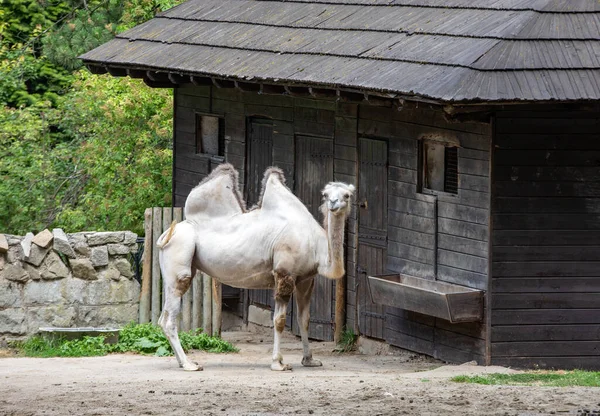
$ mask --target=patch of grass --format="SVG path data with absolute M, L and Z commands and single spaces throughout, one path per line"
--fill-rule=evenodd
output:
M 52 340 L 44 338 L 40 336 L 35 336 L 30 338 L 21 344 L 17 344 L 17 348 L 27 356 L 32 357 L 40 357 L 44 358 L 51 357 L 76 357 L 99 356 L 106 355 L 109 351 L 109 345 L 104 343 L 104 336 L 93 337 L 85 336 L 81 339 L 71 340 Z
M 356 343 L 358 339 L 358 335 L 354 333 L 352 329 L 344 329 L 341 335 L 341 338 L 336 347 L 335 351 L 340 352 L 349 352 L 354 350 L 356 346 Z
M 537 371 L 514 374 L 501 374 L 497 373 L 477 376 L 464 376 L 464 375 L 453 377 L 450 381 L 466 383 L 472 383 L 490 385 L 505 385 L 548 386 L 562 387 L 573 386 L 600 387 L 600 372 L 575 370 L 573 371 Z
M 35 336 L 14 346 L 26 356 L 33 357 L 74 357 L 101 356 L 111 353 L 133 352 L 143 354 L 153 354 L 157 356 L 163 356 L 174 355 L 171 347 L 160 327 L 150 324 L 138 324 L 130 323 L 119 332 L 119 342 L 115 344 L 106 344 L 104 336 L 91 337 L 87 336 L 75 340 L 49 339 L 39 336 Z M 239 350 L 231 344 L 217 337 L 210 336 L 197 329 L 196 331 L 182 332 L 179 335 L 184 350 L 197 349 L 216 353 L 235 352 Z

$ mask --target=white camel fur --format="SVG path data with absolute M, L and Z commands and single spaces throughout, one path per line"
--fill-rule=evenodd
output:
M 257 206 L 247 211 L 239 191 L 237 171 L 228 163 L 218 167 L 203 181 L 190 192 L 185 205 L 185 221 L 175 224 L 159 238 L 157 245 L 160 249 L 160 263 L 165 289 L 164 307 L 159 322 L 174 351 L 180 367 L 189 371 L 202 370 L 200 366 L 189 361 L 181 346 L 177 331 L 177 323 L 182 299 L 198 269 L 220 282 L 237 288 L 254 289 L 274 289 L 275 302 L 274 321 L 274 342 L 271 369 L 276 371 L 291 370 L 291 365 L 284 365 L 280 349 L 280 338 L 285 325 L 287 305 L 292 294 L 295 293 L 303 351 L 302 365 L 310 367 L 322 366 L 321 362 L 312 358 L 308 340 L 309 306 L 315 276 L 319 274 L 332 279 L 339 279 L 344 275 L 343 240 L 346 219 L 350 212 L 354 186 L 336 182 L 328 183 L 322 191 L 324 202 L 321 208 L 324 218 L 322 228 L 300 200 L 286 187 L 283 172 L 277 168 L 270 168 L 265 172 L 260 200 Z

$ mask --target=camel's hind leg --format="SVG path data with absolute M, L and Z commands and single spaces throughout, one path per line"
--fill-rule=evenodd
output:
M 277 272 L 274 272 L 275 284 L 275 308 L 273 321 L 274 325 L 274 342 L 271 369 L 275 371 L 293 370 L 289 364 L 283 364 L 283 358 L 280 352 L 280 339 L 285 327 L 287 306 L 294 289 L 294 281 L 293 277 L 286 274 L 281 274 Z
M 299 323 L 301 338 L 303 346 L 303 354 L 302 365 L 308 367 L 315 367 L 322 366 L 321 362 L 312 358 L 312 353 L 309 345 L 308 334 L 310 315 L 310 300 L 314 286 L 314 277 L 301 282 L 296 285 L 296 303 L 298 312 L 297 313 Z
M 159 320 L 159 323 L 171 345 L 180 367 L 188 371 L 194 371 L 203 370 L 200 366 L 189 361 L 182 348 L 178 335 L 178 320 L 181 309 L 181 303 L 182 297 L 190 287 L 195 270 L 191 267 L 195 250 L 194 233 L 190 226 L 185 223 L 180 223 L 169 243 L 162 248 L 160 254 L 160 260 L 165 296 L 163 310 Z

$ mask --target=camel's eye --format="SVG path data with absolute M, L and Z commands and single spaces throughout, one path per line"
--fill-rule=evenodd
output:
M 345 199 L 349 199 L 350 195 L 351 194 L 345 194 L 344 197 Z
M 328 199 L 329 197 L 330 196 L 326 193 L 323 193 L 323 197 L 324 199 Z

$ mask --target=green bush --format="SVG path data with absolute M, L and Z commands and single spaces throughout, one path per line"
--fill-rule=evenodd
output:
M 119 340 L 117 344 L 106 344 L 104 336 L 91 337 L 86 336 L 81 339 L 73 340 L 49 339 L 39 336 L 35 336 L 16 346 L 24 355 L 31 357 L 76 357 L 101 356 L 111 353 L 117 353 L 132 352 L 142 354 L 150 354 L 158 356 L 168 356 L 173 355 L 172 349 L 161 328 L 152 324 L 138 324 L 130 323 L 119 332 Z M 179 333 L 182 346 L 185 351 L 193 349 L 216 353 L 235 352 L 239 350 L 231 344 L 217 337 L 209 336 L 200 330 Z
M 116 33 L 144 22 L 159 12 L 178 4 L 180 0 L 60 0 L 48 2 L 33 0 L 2 0 L 0 4 L 0 231 L 15 234 L 40 231 L 45 228 L 60 227 L 69 231 L 127 229 L 143 234 L 143 212 L 148 206 L 171 206 L 172 123 L 172 90 L 152 89 L 139 80 L 90 75 L 87 70 L 73 71 L 81 66 L 78 55 L 112 38 Z
M 22 344 L 20 348 L 26 356 L 47 358 L 48 357 L 76 357 L 99 356 L 106 355 L 110 350 L 110 345 L 104 343 L 105 338 L 103 336 L 93 337 L 86 336 L 81 339 L 71 340 L 49 340 L 40 336 L 34 336 Z
M 56 108 L 44 104 L 18 109 L 5 108 L 0 113 L 0 198 L 4 209 L 0 209 L 0 229 L 5 233 L 20 234 L 59 226 L 69 232 L 88 230 L 104 231 L 124 229 L 143 234 L 143 215 L 145 208 L 153 206 L 169 206 L 171 202 L 172 126 L 172 92 L 168 90 L 153 90 L 138 80 L 96 76 L 81 70 L 77 75 L 77 82 L 70 93 L 60 98 Z

